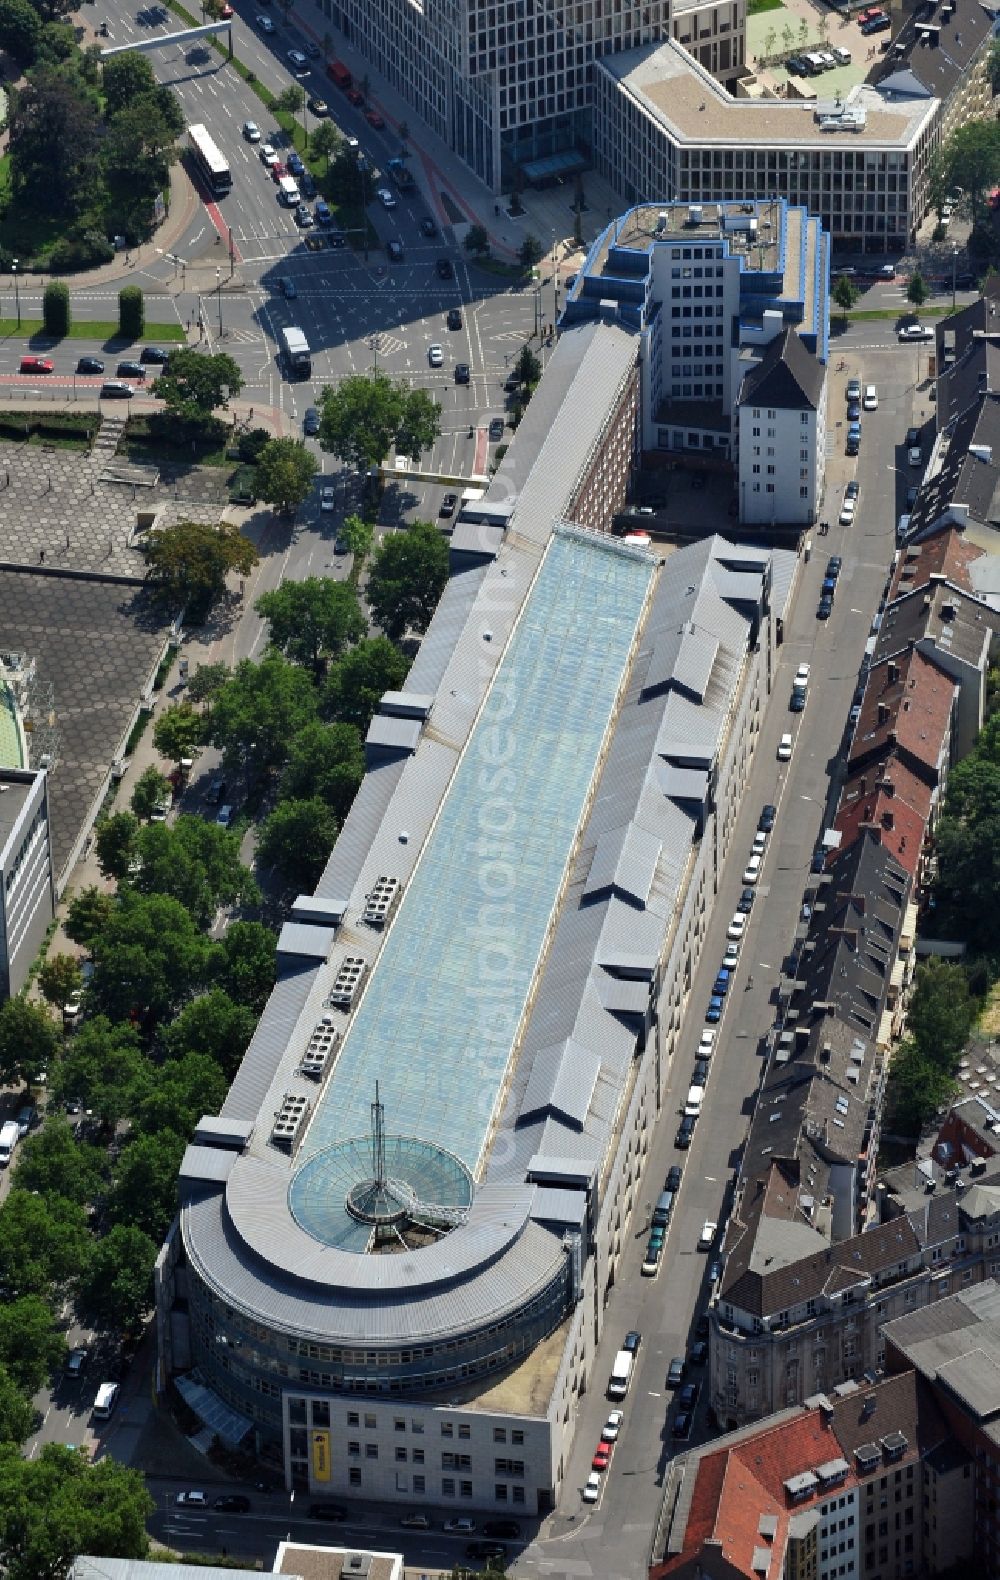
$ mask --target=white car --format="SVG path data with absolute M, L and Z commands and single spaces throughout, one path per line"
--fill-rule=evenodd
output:
M 308 69 L 308 64 L 306 56 L 299 51 L 293 49 L 286 52 L 286 57 L 289 62 L 297 74 Z
M 698 1242 L 698 1249 L 705 1251 L 711 1248 L 715 1240 L 718 1228 L 717 1222 L 710 1220 L 706 1220 L 701 1231 Z
M 878 409 L 878 396 L 877 387 L 873 385 L 865 386 L 862 404 L 864 410 L 871 411 Z
M 335 491 L 332 485 L 326 485 L 320 489 L 320 503 L 321 513 L 333 512 L 335 508 Z
M 743 938 L 746 926 L 746 918 L 745 914 L 739 912 L 734 914 L 730 923 L 727 929 L 727 939 L 739 941 Z
M 208 1508 L 208 1500 L 204 1491 L 196 1490 L 188 1490 L 176 1494 L 175 1501 L 176 1506 L 187 1507 Z
M 764 831 L 759 830 L 755 833 L 752 848 L 752 855 L 763 856 L 766 846 L 767 836 Z
M 443 364 L 443 350 L 441 344 L 435 343 L 429 347 L 428 354 L 429 363 L 431 367 L 440 368 Z
M 461 1534 L 473 1534 L 476 1529 L 476 1522 L 469 1517 L 455 1517 L 444 1522 L 443 1528 L 445 1532 Z
M 249 142 L 255 144 L 261 142 L 261 134 L 259 128 L 253 120 L 248 120 L 244 122 L 242 130 L 244 138 Z
M 620 1410 L 613 1410 L 609 1415 L 601 1434 L 602 1440 L 608 1442 L 613 1442 L 617 1440 L 624 1420 L 624 1413 Z
M 856 508 L 856 501 L 852 498 L 845 498 L 840 509 L 838 520 L 840 525 L 849 526 L 853 524 Z
M 221 806 L 215 820 L 217 824 L 225 828 L 229 827 L 232 821 L 233 813 L 233 807 L 229 804 Z
M 722 963 L 722 967 L 731 971 L 737 968 L 739 960 L 739 950 L 737 945 L 730 945 L 727 948 L 723 957 Z M 699 1056 L 704 1057 L 705 1055 L 699 1050 Z
M 591 1472 L 584 1487 L 582 1494 L 583 1501 L 590 1503 L 597 1503 L 600 1494 L 601 1480 L 599 1472 Z
M 263 165 L 269 169 L 274 165 L 280 162 L 276 151 L 270 143 L 264 143 L 259 150 L 259 157 Z
M 697 1054 L 697 1058 L 710 1058 L 714 1049 L 717 1033 L 715 1028 L 706 1027 L 702 1030 Z
M 377 188 L 377 194 L 378 199 L 384 208 L 388 210 L 394 209 L 397 205 L 397 199 L 391 190 L 385 187 Z
M 898 340 L 903 343 L 913 341 L 927 341 L 933 339 L 933 330 L 926 326 L 919 324 L 908 324 L 898 330 Z
M 791 733 L 786 732 L 781 735 L 777 750 L 777 759 L 780 761 L 789 761 L 792 755 L 793 741 Z
M 260 31 L 266 35 L 272 35 L 275 31 L 275 24 L 267 17 L 259 14 L 256 19 L 256 24 Z
M 803 662 L 798 665 L 793 682 L 793 686 L 806 688 L 810 679 L 811 667 L 809 663 Z

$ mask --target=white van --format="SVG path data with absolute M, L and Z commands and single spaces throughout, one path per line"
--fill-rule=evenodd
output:
M 614 1399 L 623 1398 L 627 1393 L 631 1377 L 634 1361 L 634 1355 L 629 1350 L 620 1350 L 616 1355 L 610 1379 L 607 1388 L 607 1397 Z
M 705 1088 L 700 1086 L 691 1086 L 689 1090 L 683 1111 L 685 1116 L 697 1119 L 700 1115 L 703 1101 Z
M 0 1169 L 8 1166 L 21 1135 L 17 1121 L 9 1120 L 0 1127 Z
M 279 199 L 287 207 L 297 207 L 301 200 L 300 190 L 294 177 L 286 175 L 279 179 Z
M 119 1390 L 117 1383 L 107 1382 L 100 1385 L 94 1404 L 92 1413 L 95 1419 L 109 1419 L 116 1405 Z
M 831 52 L 839 65 L 846 65 L 851 63 L 852 58 L 850 49 L 843 46 L 836 45 L 831 48 Z

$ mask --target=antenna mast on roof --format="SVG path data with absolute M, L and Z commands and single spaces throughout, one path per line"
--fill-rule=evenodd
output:
M 386 1178 L 384 1121 L 384 1107 L 379 1098 L 379 1085 L 376 1080 L 375 1100 L 371 1106 L 372 1133 L 371 1138 L 373 1183 L 380 1196 L 384 1193 Z

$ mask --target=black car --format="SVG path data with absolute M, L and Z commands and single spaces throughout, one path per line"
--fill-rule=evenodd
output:
M 691 1347 L 688 1357 L 689 1364 L 698 1366 L 706 1364 L 708 1354 L 708 1345 L 702 1340 L 697 1340 Z
M 674 1357 L 670 1362 L 666 1379 L 666 1386 L 672 1389 L 680 1386 L 685 1373 L 686 1365 L 683 1357 Z
M 320 57 L 321 53 L 320 48 L 315 43 L 309 42 L 304 45 L 306 55 L 312 59 L 316 59 Z
M 386 251 L 390 260 L 394 262 L 401 262 L 404 257 L 404 250 L 401 242 L 395 239 L 392 239 L 386 242 Z
M 328 238 L 330 247 L 334 249 L 343 249 L 346 245 L 346 237 L 338 233 L 332 235 Z
M 347 1510 L 338 1504 L 324 1503 L 312 1503 L 308 1509 L 308 1518 L 333 1522 L 344 1522 L 347 1518 Z
M 956 287 L 960 289 L 971 289 L 976 287 L 977 283 L 977 277 L 974 273 L 968 272 L 964 272 L 956 275 Z
M 436 262 L 436 270 L 438 277 L 444 280 L 448 280 L 452 278 L 454 273 L 451 261 L 447 258 L 438 258 Z
M 315 198 L 317 189 L 315 179 L 307 169 L 300 177 L 298 181 L 300 190 L 304 198 L 312 199 Z
M 521 1527 L 515 1519 L 499 1519 L 486 1521 L 483 1526 L 483 1532 L 485 1536 L 494 1538 L 517 1539 L 521 1537 Z
M 907 429 L 905 440 L 906 449 L 916 448 L 921 446 L 921 429 L 912 426 Z
M 682 1150 L 687 1150 L 690 1146 L 695 1127 L 695 1119 L 691 1116 L 685 1114 L 681 1119 L 675 1138 L 675 1145 Z
M 470 368 L 468 364 L 464 363 L 456 363 L 454 370 L 454 380 L 456 384 L 468 385 L 470 381 Z
M 758 830 L 767 833 L 772 831 L 775 823 L 776 815 L 776 806 L 773 804 L 765 804 L 762 810 L 758 823 Z
M 103 374 L 105 370 L 105 363 L 95 356 L 81 356 L 78 361 L 76 370 L 77 374 L 88 375 L 96 375 Z
M 503 439 L 504 429 L 504 420 L 499 417 L 493 417 L 489 423 L 489 440 L 492 442 L 498 442 Z
M 792 691 L 789 706 L 791 712 L 802 712 L 806 704 L 806 691 L 800 687 L 795 687 Z
M 825 575 L 825 579 L 836 579 L 839 575 L 842 568 L 842 556 L 834 555 L 829 558 L 826 569 Z
M 817 618 L 823 620 L 828 619 L 832 613 L 832 600 L 828 597 L 823 597 L 820 602 L 817 609 Z
M 154 346 L 145 346 L 140 353 L 140 361 L 145 364 L 164 365 L 169 362 L 170 350 Z
M 755 891 L 751 886 L 743 889 L 739 900 L 737 904 L 737 911 L 743 914 L 749 914 L 752 908 L 755 895 Z
M 248 1497 L 234 1494 L 221 1496 L 215 1499 L 213 1505 L 214 1509 L 222 1512 L 241 1513 L 248 1513 L 252 1507 Z
M 710 1284 L 714 1285 L 722 1277 L 723 1265 L 721 1259 L 713 1259 L 708 1266 L 708 1279 Z
M 311 406 L 306 409 L 303 421 L 303 430 L 306 435 L 312 436 L 318 433 L 320 422 L 319 412 L 317 408 Z
M 623 1349 L 634 1355 L 638 1353 L 641 1343 L 641 1333 L 636 1330 L 629 1330 L 626 1334 L 623 1341 Z
M 672 1165 L 668 1171 L 664 1188 L 675 1192 L 679 1189 L 681 1182 L 683 1170 L 682 1165 Z
M 709 1319 L 706 1312 L 701 1312 L 696 1321 L 695 1333 L 698 1340 L 707 1340 L 709 1333 Z
M 146 378 L 145 369 L 141 363 L 130 360 L 119 362 L 116 371 L 117 379 L 126 379 L 130 378 L 142 381 Z
M 429 216 L 425 216 L 420 222 L 420 229 L 422 234 L 431 239 L 437 235 L 437 228 L 434 221 Z
M 692 1382 L 684 1385 L 678 1392 L 677 1399 L 682 1410 L 693 1411 L 696 1405 L 699 1389 L 699 1384 Z
M 802 77 L 806 75 L 808 69 L 804 61 L 798 57 L 792 56 L 785 61 L 786 70 L 792 75 Z
M 454 514 L 458 500 L 456 493 L 446 493 L 443 499 L 439 511 L 439 517 L 443 519 L 451 518 Z
M 675 1416 L 672 1431 L 672 1435 L 675 1439 L 686 1440 L 690 1435 L 692 1424 L 691 1414 L 682 1410 Z
M 827 575 L 824 580 L 821 589 L 821 597 L 828 598 L 832 601 L 836 593 L 836 577 Z
M 850 400 L 847 405 L 847 417 L 849 422 L 859 422 L 861 415 L 861 409 L 860 402 L 856 400 Z
M 286 299 L 293 300 L 297 298 L 298 292 L 294 281 L 288 277 L 279 277 L 278 284 L 279 288 Z
M 324 99 L 317 97 L 313 97 L 308 100 L 308 107 L 313 116 L 319 118 L 323 118 L 329 115 L 329 107 Z
M 699 1058 L 695 1063 L 691 1079 L 691 1086 L 705 1087 L 707 1083 L 709 1067 L 708 1061 Z
M 453 308 L 448 311 L 447 320 L 447 326 L 449 330 L 460 330 L 463 326 L 463 320 L 461 310 L 457 308 Z
M 503 1544 L 493 1541 L 475 1541 L 468 1544 L 466 1548 L 466 1556 L 471 1559 L 488 1560 L 496 1559 L 501 1560 L 506 1558 L 506 1550 Z

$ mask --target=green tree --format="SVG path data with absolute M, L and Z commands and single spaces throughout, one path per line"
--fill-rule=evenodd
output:
M 51 280 L 44 290 L 41 300 L 41 323 L 46 334 L 57 340 L 63 340 L 70 331 L 70 286 L 61 280 Z
M 306 726 L 293 740 L 281 785 L 281 798 L 292 800 L 320 799 L 334 812 L 339 823 L 346 817 L 365 772 L 364 748 L 358 730 L 350 724 L 324 724 L 317 721 Z
M 235 1001 L 221 987 L 212 989 L 191 1002 L 162 1033 L 162 1045 L 167 1060 L 184 1060 L 187 1056 L 210 1059 L 229 1080 L 233 1078 L 252 1037 L 256 1023 L 256 1015 L 253 1009 Z M 274 980 L 275 948 L 271 933 L 269 981 L 260 998 L 262 1004 Z M 169 1073 L 169 1065 L 160 1076 L 165 1079 Z M 228 962 L 220 960 L 220 971 Z
M 926 301 L 928 294 L 928 289 L 920 271 L 916 269 L 909 280 L 906 291 L 907 300 L 912 304 L 914 308 L 919 309 Z
M 154 385 L 154 394 L 172 411 L 189 420 L 202 419 L 218 409 L 228 407 L 229 401 L 240 394 L 244 382 L 242 372 L 236 361 L 226 353 L 209 354 L 186 346 L 172 351 L 166 367 Z
M 480 224 L 471 224 L 465 237 L 464 246 L 469 253 L 475 256 L 485 257 L 490 254 L 491 248 L 488 234 L 484 226 Z
M 976 1014 L 976 1004 L 971 997 L 964 969 L 959 965 L 931 956 L 916 969 L 914 992 L 907 1011 L 907 1029 L 919 1054 L 951 1074 L 968 1037 Z
M 119 289 L 119 334 L 131 343 L 142 337 L 145 327 L 144 304 L 144 295 L 141 287 L 130 285 Z
M 96 1005 L 113 1020 L 126 1021 L 132 1015 L 158 1021 L 177 1009 L 208 981 L 211 965 L 211 944 L 199 934 L 195 923 L 180 903 L 168 895 L 123 893 L 106 927 L 93 944 L 95 971 L 91 989 Z
M 371 551 L 374 538 L 374 527 L 357 514 L 351 514 L 344 519 L 339 535 L 349 551 L 360 565 Z
M 318 881 L 337 837 L 338 823 L 332 811 L 319 798 L 303 801 L 283 801 L 278 804 L 262 825 L 257 857 L 264 866 L 273 866 L 289 886 L 297 886 L 303 890 L 312 890 Z
M 91 1243 L 83 1207 L 60 1198 L 36 1196 L 14 1185 L 0 1211 L 0 1284 L 6 1301 L 15 1301 L 26 1295 L 49 1296 L 53 1284 L 62 1288 L 76 1278 L 89 1256 Z
M 134 1224 L 117 1223 L 95 1244 L 77 1288 L 77 1308 L 81 1319 L 101 1330 L 114 1333 L 125 1333 L 137 1331 L 153 1303 L 153 1271 L 159 1245 Z
M 942 1067 L 920 1053 L 912 1039 L 905 1039 L 893 1053 L 887 1089 L 887 1105 L 890 1127 L 895 1132 L 916 1136 L 937 1110 L 948 1102 L 956 1090 L 956 1083 Z
M 324 687 L 322 708 L 325 716 L 355 725 L 361 734 L 365 734 L 385 692 L 401 689 L 409 669 L 409 661 L 396 645 L 383 635 L 359 643 L 340 658 L 331 668 Z
M 57 953 L 46 958 L 39 969 L 37 979 L 39 988 L 44 998 L 52 1005 L 61 1008 L 81 988 L 82 976 L 79 961 L 68 953 Z
M 538 382 L 542 375 L 542 365 L 539 358 L 529 345 L 525 343 L 515 363 L 515 373 L 523 385 L 532 389 Z
M 169 780 L 155 766 L 151 765 L 142 772 L 136 782 L 130 801 L 132 810 L 138 819 L 147 820 L 166 802 L 169 806 L 171 799 L 171 786 Z
M 991 91 L 994 96 L 1000 93 L 1000 40 L 994 39 L 987 53 L 985 64 L 986 75 L 989 82 Z
M 120 882 L 128 876 L 129 866 L 135 855 L 137 838 L 140 826 L 138 818 L 133 812 L 120 811 L 106 818 L 98 824 L 95 835 L 95 849 L 99 867 L 104 876 Z
M 283 513 L 292 514 L 309 495 L 319 466 L 317 459 L 301 440 L 286 437 L 271 439 L 262 451 L 256 465 L 255 489 L 257 496 Z
M 150 582 L 160 597 L 173 606 L 190 604 L 201 612 L 224 591 L 226 576 L 232 570 L 243 576 L 249 573 L 257 562 L 258 554 L 253 544 L 234 527 L 222 527 L 206 523 L 181 521 L 151 535 L 141 548 L 149 570 Z
M 22 997 L 7 999 L 0 1007 L 0 1080 L 9 1085 L 21 1081 L 28 1082 L 36 1072 L 52 1065 L 60 1044 L 59 1033 L 47 1010 L 41 1005 Z
M 184 814 L 170 827 L 163 824 L 152 825 L 141 831 L 135 845 L 142 867 L 133 880 L 133 888 L 140 893 L 171 896 L 179 902 L 199 927 L 207 929 L 218 907 L 259 901 L 259 893 L 250 872 L 241 862 L 239 837 L 232 831 L 202 817 Z
M 21 1445 L 36 1428 L 39 1419 L 32 1403 L 14 1379 L 0 1365 L 0 1445 Z
M 88 949 L 107 924 L 113 911 L 115 903 L 113 896 L 91 885 L 73 896 L 68 906 L 65 929 L 68 938 L 82 947 Z
M 30 1395 L 37 1393 L 51 1376 L 66 1362 L 67 1343 L 50 1307 L 40 1295 L 26 1295 L 10 1303 L 0 1303 L 0 1366 L 18 1387 Z
M 372 376 L 353 376 L 343 379 L 337 387 L 325 387 L 320 398 L 320 442 L 322 447 L 350 465 L 363 469 L 379 466 L 394 446 L 402 453 L 415 456 L 432 446 L 440 433 L 441 408 L 423 390 L 411 388 L 405 380 L 394 381 L 384 374 L 378 372 Z
M 952 133 L 945 141 L 933 169 L 932 200 L 936 202 L 948 192 L 963 189 L 960 205 L 965 215 L 974 222 L 988 218 L 988 194 L 1000 180 L 1000 124 L 994 121 L 971 120 Z
M 229 679 L 231 672 L 226 663 L 219 663 L 199 665 L 194 674 L 190 677 L 187 690 L 188 699 L 194 703 L 211 702 L 223 688 Z
M 190 701 L 185 700 L 167 708 L 154 722 L 153 743 L 156 750 L 169 760 L 179 765 L 184 759 L 193 758 L 204 737 L 205 722 L 203 716 Z
M 258 1012 L 262 1010 L 276 979 L 276 937 L 272 930 L 258 922 L 236 922 L 228 928 L 216 954 L 216 979 L 228 995 L 238 1005 Z
M 235 773 L 244 766 L 253 774 L 282 765 L 287 756 L 289 742 L 316 714 L 316 698 L 310 678 L 297 666 L 272 651 L 258 665 L 246 659 L 242 661 L 214 702 L 209 726 L 210 738 L 224 753 L 228 772 Z
M 320 674 L 325 658 L 336 655 L 365 634 L 366 626 L 354 588 L 346 582 L 336 582 L 327 578 L 310 577 L 300 582 L 285 581 L 277 588 L 262 595 L 256 602 L 257 611 L 270 625 L 270 642 L 291 661 L 311 667 L 316 676 Z
M 327 162 L 328 171 L 330 163 L 341 147 L 343 141 L 334 123 L 330 120 L 323 120 L 314 129 L 311 135 L 311 149 L 313 157 L 324 157 Z
M 524 269 L 531 269 L 540 261 L 544 254 L 544 250 L 538 237 L 533 234 L 529 233 L 524 239 L 519 250 L 519 261 Z
M 389 638 L 399 640 L 409 628 L 423 632 L 429 623 L 448 578 L 448 544 L 432 523 L 418 521 L 385 539 L 373 559 L 367 590 L 368 603 L 374 619 Z
M 63 1058 L 55 1085 L 58 1096 L 78 1101 L 97 1115 L 103 1125 L 110 1128 L 135 1110 L 153 1079 L 153 1067 L 140 1049 L 138 1029 L 127 1021 L 112 1022 L 105 1015 L 99 1014 L 85 1021 Z
M 157 1245 L 162 1242 L 177 1208 L 179 1170 L 187 1138 L 171 1129 L 137 1136 L 123 1148 L 117 1163 L 109 1204 L 112 1219 L 117 1224 L 138 1229 Z M 193 1056 L 213 1083 L 207 1096 L 219 1094 L 217 1102 L 198 1103 L 196 1095 L 185 1089 L 183 1095 L 187 1103 L 184 1113 L 193 1112 L 191 1127 L 203 1113 L 219 1105 L 225 1093 L 225 1079 L 205 1061 Z M 176 1105 L 161 1097 L 158 1090 L 150 1093 L 140 1113 L 147 1110 L 153 1123 L 158 1112 L 176 1110 Z M 177 1072 L 181 1065 L 169 1066 L 167 1089 L 176 1100 L 180 1095 Z
M 158 85 L 148 55 L 128 51 L 111 57 L 102 62 L 102 81 L 108 119 L 139 101 L 147 99 L 156 91 Z
M 46 1197 L 55 1195 L 81 1206 L 95 1201 L 103 1187 L 106 1174 L 106 1156 L 102 1149 L 77 1138 L 68 1120 L 54 1113 L 40 1130 L 26 1138 L 20 1149 L 17 1177 L 19 1187 Z
M 0 0 L 0 47 L 15 58 L 22 65 L 30 65 L 36 54 L 41 26 L 38 13 L 28 0 Z
M 11 97 L 9 120 L 10 179 L 14 195 L 30 202 L 32 193 L 44 192 L 45 209 L 49 215 L 66 216 L 82 213 L 96 194 L 99 180 L 97 154 L 101 134 L 98 110 L 94 97 L 79 79 L 47 65 L 38 67 L 28 82 Z M 59 159 L 52 159 L 53 149 L 59 149 Z
M 274 106 L 276 110 L 292 115 L 298 114 L 305 101 L 305 93 L 301 85 L 296 82 L 287 85 L 277 97 Z
M 12 1445 L 0 1458 L 0 1547 L 6 1580 L 64 1580 L 80 1552 L 99 1557 L 144 1558 L 149 1551 L 145 1523 L 155 1506 L 140 1473 L 107 1456 L 92 1464 L 85 1455 L 59 1444 L 46 1444 L 35 1459 L 23 1459 Z
M 833 300 L 846 318 L 858 299 L 859 293 L 852 280 L 842 275 L 837 279 L 833 292 Z

